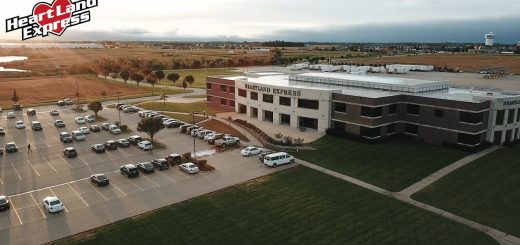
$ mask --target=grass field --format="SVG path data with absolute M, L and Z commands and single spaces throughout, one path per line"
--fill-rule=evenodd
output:
M 195 80 L 194 84 L 188 86 L 191 87 L 202 88 L 206 88 L 206 77 L 214 75 L 236 75 L 243 74 L 238 72 L 233 69 L 225 68 L 213 68 L 209 69 L 191 69 L 177 70 L 165 71 L 166 77 L 170 73 L 176 72 L 182 77 L 176 82 L 175 86 L 181 86 L 183 80 L 186 76 L 190 75 L 194 76 Z M 158 84 L 164 85 L 168 85 L 173 86 L 173 83 L 167 80 L 163 80 Z
M 412 198 L 446 210 L 475 221 L 484 224 L 515 236 L 520 237 L 520 144 L 513 147 L 501 149 L 483 157 L 457 170 L 429 186 L 412 196 Z
M 149 213 L 112 224 L 102 228 L 57 241 L 52 244 L 223 244 L 404 244 L 436 245 L 441 244 L 497 244 L 491 238 L 466 226 L 402 203 L 396 200 L 377 194 L 324 174 L 304 167 L 295 168 L 238 185 L 222 191 L 196 198 Z
M 386 143 L 378 144 L 366 144 L 330 136 L 326 136 L 310 144 L 310 145 L 318 149 L 317 151 L 309 151 L 297 153 L 296 156 L 302 159 L 361 180 L 391 191 L 399 191 L 429 175 L 445 166 L 454 162 L 467 155 L 467 153 L 443 147 L 424 144 L 405 138 L 400 138 Z
M 165 103 L 161 102 L 145 102 L 139 103 L 139 106 L 145 109 L 150 110 L 160 111 L 175 112 L 190 113 L 194 111 L 198 112 L 200 114 L 206 113 L 206 115 L 214 115 L 217 113 L 223 112 L 216 108 L 208 106 L 207 101 L 198 101 L 200 102 L 186 103 L 173 103 L 169 102 Z
M 229 134 L 235 137 L 239 137 L 242 142 L 249 142 L 248 138 L 245 136 L 240 132 L 234 128 L 220 121 L 213 119 L 211 120 L 210 120 L 200 124 L 203 127 L 210 130 L 216 131 L 220 133 Z

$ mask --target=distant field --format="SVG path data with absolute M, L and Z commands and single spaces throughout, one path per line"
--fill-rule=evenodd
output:
M 331 136 L 326 136 L 310 144 L 310 145 L 318 149 L 317 151 L 308 151 L 297 153 L 296 156 L 304 160 L 364 181 L 385 189 L 392 191 L 399 191 L 467 155 L 467 153 L 448 148 L 420 143 L 407 138 L 402 138 L 379 144 L 366 144 Z
M 194 85 L 188 85 L 188 87 L 206 88 L 206 76 L 223 75 L 237 75 L 242 74 L 233 69 L 227 68 L 209 68 L 207 69 L 190 69 L 174 70 L 166 71 L 165 74 L 167 75 L 174 72 L 179 74 L 182 77 L 176 82 L 175 86 L 181 87 L 182 81 L 186 76 L 190 75 L 194 76 L 195 80 Z M 173 83 L 165 79 L 158 84 L 173 86 Z
M 458 68 L 470 72 L 477 72 L 481 68 L 488 67 L 503 66 L 509 68 L 510 72 L 520 74 L 520 55 L 497 55 L 453 54 L 429 54 L 430 55 L 384 57 L 380 58 L 352 59 L 349 62 L 369 64 L 373 63 L 380 64 L 400 63 L 407 64 L 430 64 L 438 66 Z
M 108 225 L 103 227 L 54 242 L 53 244 L 214 244 L 349 244 L 378 245 L 382 244 L 461 245 L 497 244 L 493 239 L 478 231 L 458 223 L 353 185 L 349 183 L 313 170 L 300 166 L 220 191 Z
M 519 160 L 520 158 L 520 144 L 512 147 L 501 149 L 483 157 L 457 170 L 429 186 L 412 196 L 413 199 L 435 206 L 453 213 L 500 230 L 518 237 L 520 237 L 520 168 Z

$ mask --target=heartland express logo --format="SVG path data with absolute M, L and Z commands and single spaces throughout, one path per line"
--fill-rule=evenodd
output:
M 73 2 L 70 0 L 56 0 L 51 4 L 43 2 L 37 3 L 34 7 L 31 15 L 13 17 L 6 20 L 6 32 L 9 32 L 21 29 L 22 31 L 22 40 L 25 40 L 40 36 L 45 37 L 51 34 L 61 36 L 67 28 L 85 23 L 90 21 L 91 17 L 89 9 L 99 6 L 97 0 L 81 0 Z
M 245 84 L 245 87 L 246 89 L 260 92 L 273 94 L 280 95 L 291 96 L 296 97 L 300 97 L 301 95 L 301 91 L 297 90 L 278 89 L 274 88 L 259 86 L 257 85 Z

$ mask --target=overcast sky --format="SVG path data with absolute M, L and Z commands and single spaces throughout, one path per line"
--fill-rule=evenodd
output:
M 367 0 L 357 1 L 335 0 L 209 0 L 169 1 L 165 0 L 99 0 L 99 7 L 92 9 L 92 22 L 74 27 L 66 31 L 64 38 L 91 40 L 129 39 L 138 40 L 185 40 L 189 39 L 210 40 L 259 40 L 280 39 L 298 41 L 372 41 L 376 42 L 389 41 L 433 41 L 482 42 L 484 33 L 492 31 L 497 34 L 496 42 L 512 43 L 520 40 L 520 0 L 384 0 Z M 13 16 L 30 14 L 34 5 L 40 0 L 20 0 L 2 4 L 0 15 L 2 21 L 0 38 L 20 38 L 20 32 L 5 34 L 5 19 Z

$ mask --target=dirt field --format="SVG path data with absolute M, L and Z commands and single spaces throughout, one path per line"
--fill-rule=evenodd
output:
M 510 73 L 520 74 L 520 55 L 486 55 L 478 54 L 480 55 L 470 54 L 434 54 L 432 55 L 405 56 L 359 59 L 352 59 L 347 62 L 363 63 L 366 65 L 371 63 L 382 64 L 400 63 L 405 64 L 431 64 L 437 66 L 457 68 L 467 72 L 478 72 L 480 68 L 489 67 L 503 66 L 508 68 Z
M 76 87 L 79 87 L 80 99 L 87 99 L 104 98 L 101 94 L 102 90 L 106 92 L 105 97 L 112 97 L 117 96 L 117 91 L 122 92 L 122 96 L 145 94 L 151 91 L 149 88 L 131 86 L 120 84 L 116 82 L 109 82 L 99 79 L 89 79 L 85 77 L 77 76 L 65 76 L 61 77 L 37 78 L 22 79 L 0 82 L 0 106 L 6 108 L 13 103 L 11 101 L 13 89 L 16 89 L 22 105 L 51 102 L 67 98 L 72 98 L 76 99 Z

